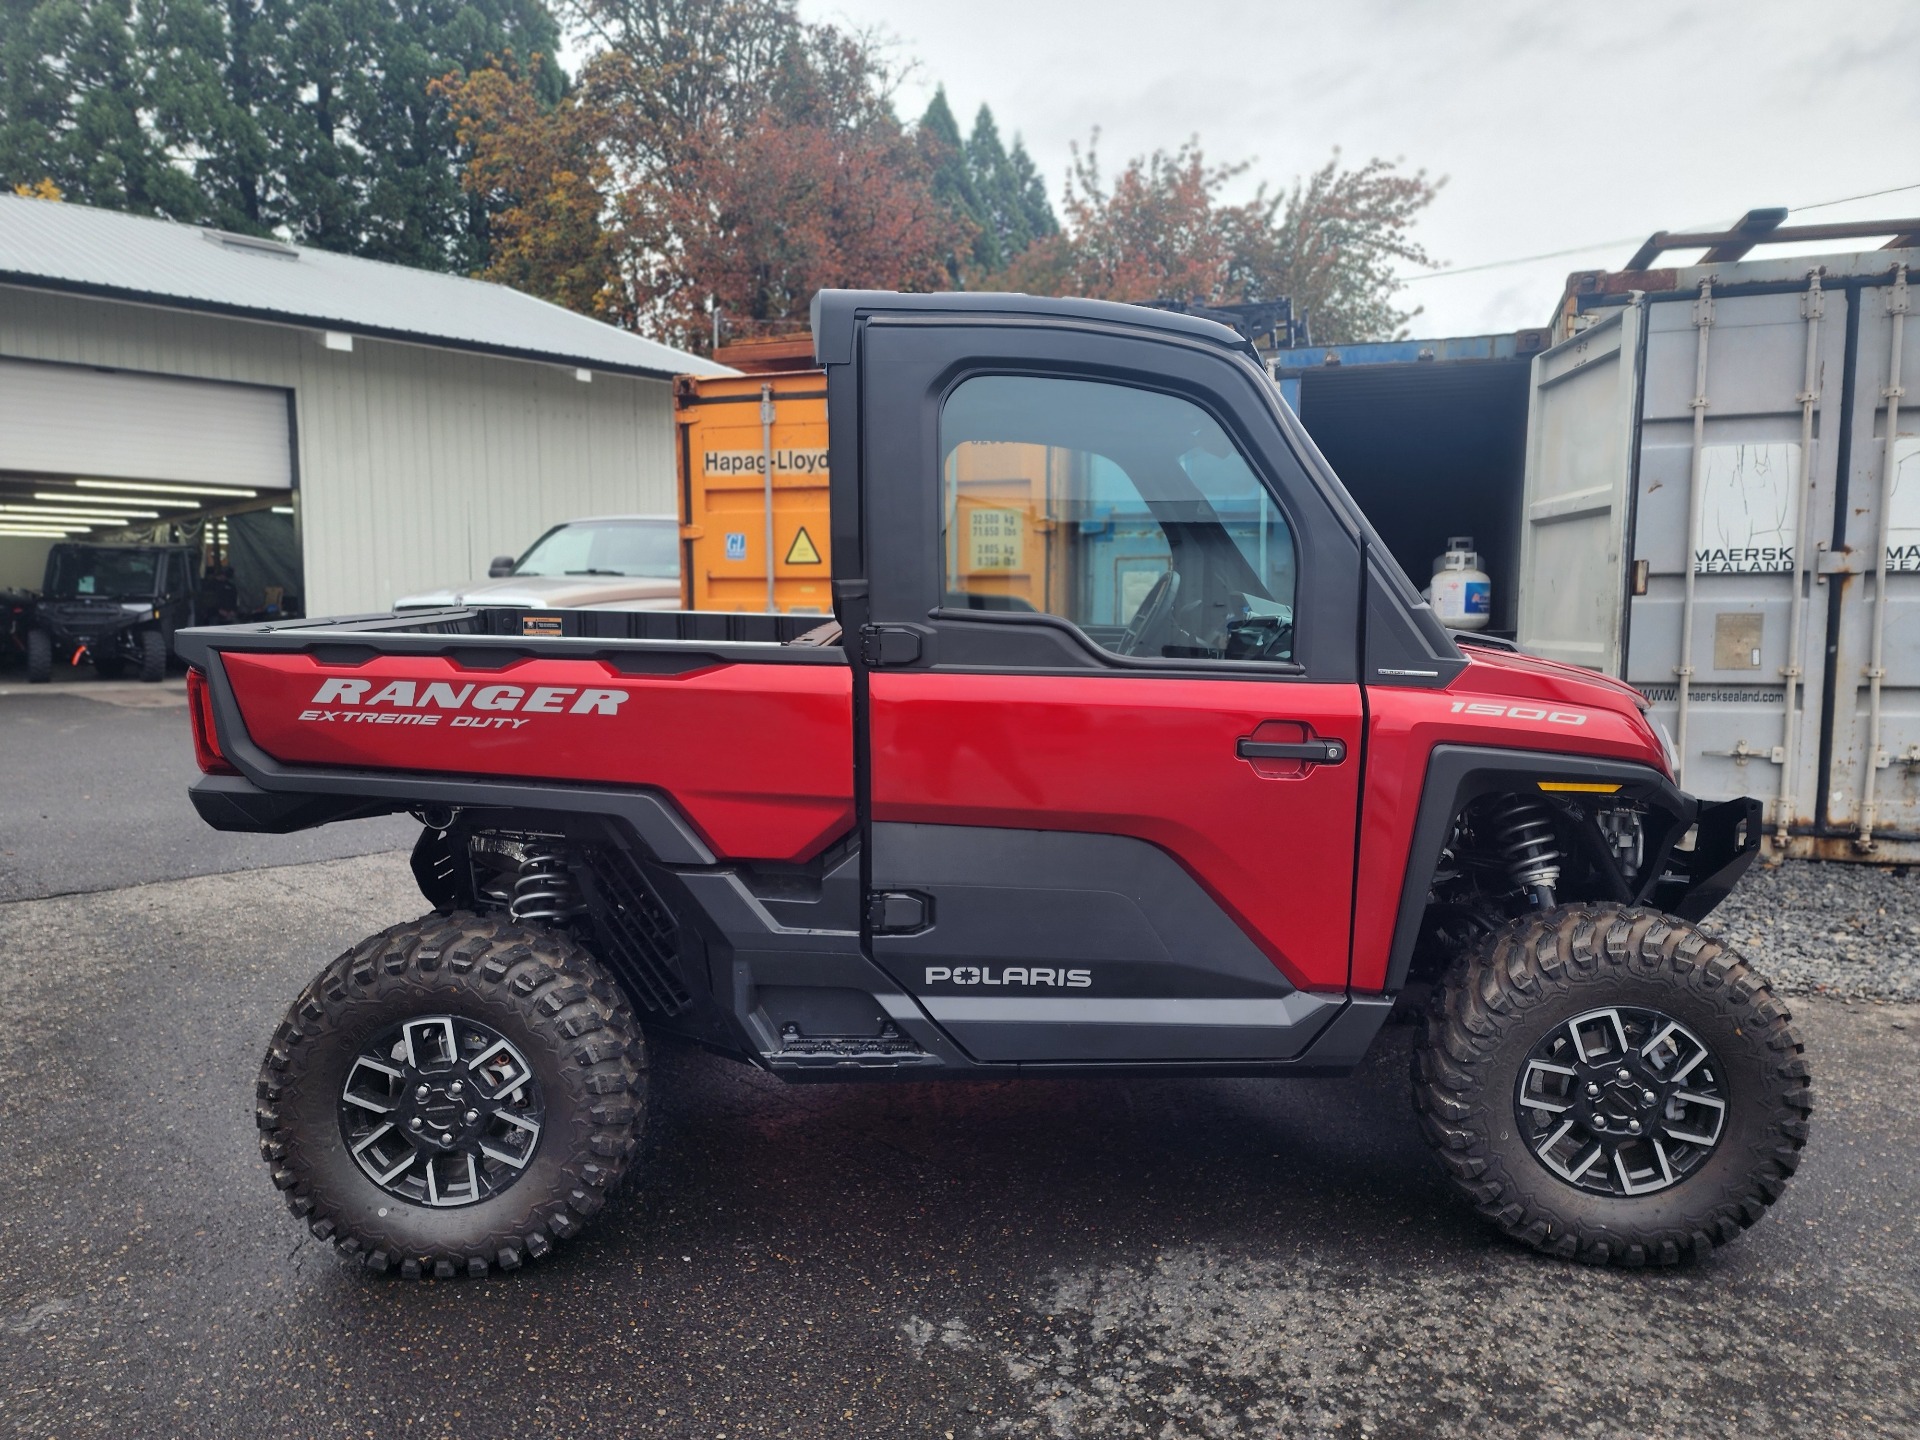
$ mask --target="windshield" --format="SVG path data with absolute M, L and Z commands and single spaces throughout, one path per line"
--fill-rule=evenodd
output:
M 60 546 L 50 554 L 45 592 L 50 598 L 76 598 L 93 597 L 149 599 L 156 594 L 156 574 L 160 556 L 155 552 L 125 548 Z
M 557 526 L 541 537 L 517 563 L 512 573 L 517 576 L 599 575 L 669 579 L 678 578 L 678 525 L 670 519 L 634 519 L 585 522 Z

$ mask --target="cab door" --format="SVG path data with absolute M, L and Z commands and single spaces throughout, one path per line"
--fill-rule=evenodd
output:
M 1283 1061 L 1297 1055 L 1345 1001 L 1363 732 L 1357 657 L 1358 544 L 1285 445 L 1267 377 L 1219 344 L 1044 324 L 940 322 L 923 314 L 904 324 L 869 319 L 860 370 L 864 540 L 872 623 L 861 641 L 866 701 L 863 779 L 872 955 L 979 1062 Z

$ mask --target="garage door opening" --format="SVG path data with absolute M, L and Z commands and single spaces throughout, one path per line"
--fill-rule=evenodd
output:
M 304 597 L 290 393 L 282 389 L 23 360 L 0 359 L 0 591 L 37 592 L 44 582 L 47 556 L 56 542 L 187 545 L 196 551 L 209 582 L 207 619 L 248 618 L 300 612 Z

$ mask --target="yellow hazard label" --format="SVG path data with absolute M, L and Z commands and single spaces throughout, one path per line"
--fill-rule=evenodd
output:
M 784 563 L 791 565 L 813 565 L 822 563 L 821 555 L 804 526 L 797 531 L 794 539 L 785 556 Z

